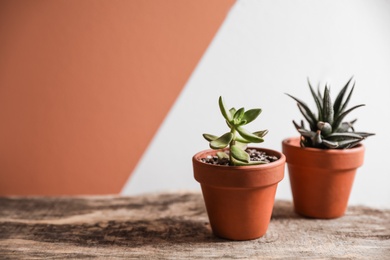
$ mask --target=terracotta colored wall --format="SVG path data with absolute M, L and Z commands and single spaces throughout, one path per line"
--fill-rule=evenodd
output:
M 64 0 L 20 1 L 2 0 L 0 6 L 0 194 L 77 194 L 116 193 L 120 191 L 167 113 L 231 7 L 233 0 L 162 0 L 96 1 Z

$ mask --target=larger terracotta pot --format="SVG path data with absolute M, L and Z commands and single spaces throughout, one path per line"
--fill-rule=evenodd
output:
M 193 156 L 193 166 L 195 179 L 200 183 L 211 227 L 214 234 L 220 237 L 232 240 L 248 240 L 258 238 L 262 236 L 266 233 L 271 217 L 277 185 L 284 178 L 285 157 L 282 153 L 272 150 L 255 148 L 280 158 L 277 161 L 267 164 L 251 166 L 222 166 L 207 164 L 199 160 L 209 155 L 215 155 L 216 151 L 212 150 L 203 151 Z
M 329 219 L 343 216 L 347 207 L 349 197 L 357 168 L 363 164 L 364 154 L 364 147 L 362 144 L 350 149 L 330 149 L 326 150 L 313 148 L 301 148 L 299 142 L 299 137 L 286 139 L 282 142 L 283 152 L 286 156 L 294 204 L 294 208 L 297 213 L 308 217 Z

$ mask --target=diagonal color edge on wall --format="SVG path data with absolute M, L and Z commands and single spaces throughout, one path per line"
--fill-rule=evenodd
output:
M 234 0 L 221 0 L 215 1 L 199 0 L 183 1 L 179 0 L 99 1 L 6 1 L 0 2 L 0 37 L 5 40 L 0 42 L 0 120 L 3 126 L 0 130 L 0 194 L 26 195 L 91 194 L 118 193 L 126 181 L 204 52 L 233 4 Z

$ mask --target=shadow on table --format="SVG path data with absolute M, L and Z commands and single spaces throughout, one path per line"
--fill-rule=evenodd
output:
M 275 202 L 272 214 L 272 219 L 276 220 L 281 219 L 292 219 L 301 218 L 298 214 L 294 212 L 293 203 L 289 201 L 279 200 L 275 201 Z
M 215 237 L 212 233 L 206 215 L 204 207 L 199 203 L 197 207 L 193 209 L 195 213 L 193 217 L 189 216 L 180 215 L 169 217 L 163 217 L 151 220 L 144 219 L 132 220 L 111 220 L 102 222 L 90 223 L 54 224 L 49 222 L 45 223 L 33 223 L 19 221 L 4 223 L 0 223 L 0 239 L 21 239 L 52 243 L 68 243 L 80 246 L 92 247 L 95 246 L 122 246 L 126 247 L 157 246 L 164 244 L 196 243 L 227 242 L 226 240 Z M 293 212 L 292 203 L 285 201 L 276 201 L 272 216 L 272 221 L 276 221 L 285 219 L 298 218 L 298 216 Z M 18 229 L 17 233 L 13 232 Z

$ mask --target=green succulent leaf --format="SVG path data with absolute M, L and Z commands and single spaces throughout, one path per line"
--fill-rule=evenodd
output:
M 227 132 L 229 133 L 226 133 L 220 137 L 210 142 L 210 147 L 213 149 L 222 149 L 227 147 L 232 140 L 233 138 L 233 134 L 231 132 Z
M 225 119 L 229 122 L 233 121 L 232 120 L 232 117 L 230 113 L 231 112 L 227 110 L 223 100 L 221 95 L 219 98 L 219 107 L 222 114 Z
M 244 108 L 240 108 L 240 109 L 236 111 L 233 117 L 233 119 L 239 119 L 241 120 L 245 112 Z
M 235 145 L 243 150 L 246 150 L 248 143 L 242 142 L 240 142 L 236 140 L 235 143 Z
M 218 136 L 213 135 L 209 134 L 205 134 L 207 133 L 203 134 L 203 136 L 206 140 L 210 142 L 215 140 L 218 139 Z
M 248 162 L 248 163 L 237 160 L 233 157 L 232 160 L 232 164 L 235 166 L 248 166 L 255 165 L 266 164 L 266 162 L 262 161 L 252 161 Z
M 250 159 L 250 158 L 249 154 L 236 145 L 232 145 L 230 148 L 233 158 L 242 162 L 244 162 L 249 163 Z
M 255 135 L 262 138 L 267 134 L 268 134 L 268 130 L 260 130 L 262 131 L 257 131 L 253 133 Z
M 237 134 L 236 134 L 235 138 L 236 142 L 237 142 L 248 144 L 252 142 L 242 137 L 241 135 Z
M 233 107 L 229 110 L 229 111 L 232 118 L 233 118 L 233 117 L 237 110 Z
M 253 165 L 267 163 L 266 161 L 252 162 L 251 163 L 249 154 L 245 151 L 248 144 L 252 142 L 257 143 L 264 142 L 263 138 L 268 132 L 268 130 L 259 131 L 252 133 L 243 128 L 244 125 L 253 121 L 258 117 L 261 112 L 260 108 L 251 109 L 247 111 L 243 108 L 237 110 L 233 107 L 228 110 L 225 105 L 222 96 L 220 96 L 218 102 L 220 110 L 230 131 L 221 136 L 217 136 L 205 133 L 203 136 L 208 141 L 211 148 L 219 151 L 216 153 L 219 159 L 228 159 L 230 165 Z
M 243 120 L 246 120 L 246 124 L 247 124 L 253 121 L 259 116 L 262 111 L 261 109 L 249 109 L 251 110 L 246 111 L 243 116 Z
M 264 141 L 262 138 L 248 131 L 240 126 L 239 125 L 236 129 L 238 132 L 242 137 L 250 142 L 256 143 L 260 143 Z
M 217 156 L 220 160 L 225 159 L 229 159 L 229 155 L 227 153 L 223 152 L 217 152 L 217 154 L 216 152 Z
M 237 110 L 233 117 L 233 121 L 234 125 L 244 125 L 242 124 L 242 120 L 244 113 L 244 108 L 239 108 L 241 109 Z M 245 121 L 244 123 L 246 123 Z

